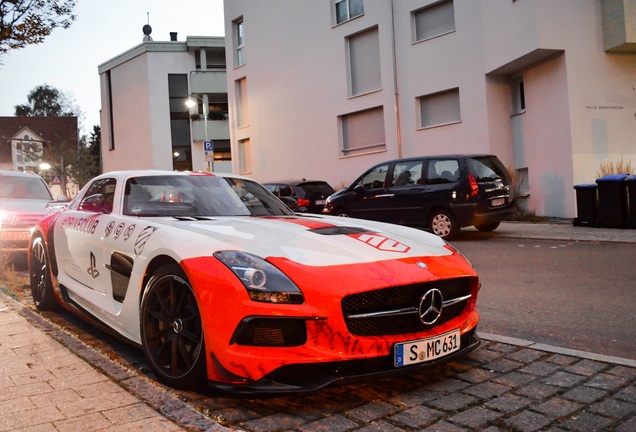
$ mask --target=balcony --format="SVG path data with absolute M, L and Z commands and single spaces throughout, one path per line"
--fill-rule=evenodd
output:
M 230 140 L 229 122 L 228 120 L 208 120 L 208 138 L 212 140 Z M 205 141 L 205 126 L 203 116 L 200 116 L 200 119 L 192 121 L 192 137 L 193 141 Z
M 202 71 L 192 71 L 190 74 L 190 92 L 195 94 L 214 93 L 227 93 L 227 74 L 225 70 L 206 70 Z

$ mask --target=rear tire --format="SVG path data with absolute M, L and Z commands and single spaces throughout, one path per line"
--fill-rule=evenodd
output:
M 48 254 L 43 238 L 39 236 L 33 240 L 29 262 L 30 285 L 33 301 L 37 309 L 43 311 L 49 311 L 57 308 L 57 303 L 54 293 L 51 278 Z
M 443 209 L 439 209 L 434 211 L 431 215 L 429 222 L 429 228 L 433 233 L 446 240 L 454 239 L 458 235 L 460 228 L 457 223 L 454 216 L 447 210 Z
M 182 269 L 177 264 L 169 264 L 156 271 L 150 279 L 143 296 L 140 313 L 141 337 L 144 354 L 150 366 L 161 383 L 177 389 L 190 390 L 203 386 L 207 381 L 204 336 L 200 314 L 194 293 Z
M 488 223 L 475 225 L 475 228 L 481 232 L 491 232 L 498 228 L 500 224 L 500 222 L 491 222 L 493 223 Z

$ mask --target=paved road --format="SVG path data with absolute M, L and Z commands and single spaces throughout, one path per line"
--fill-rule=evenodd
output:
M 478 305 L 481 316 L 479 327 L 481 331 L 537 341 L 548 344 L 636 360 L 636 315 L 633 310 L 636 300 L 633 265 L 636 261 L 636 245 L 624 243 L 582 242 L 528 239 L 492 238 L 488 240 L 465 238 L 454 243 L 469 257 L 479 274 L 482 282 Z

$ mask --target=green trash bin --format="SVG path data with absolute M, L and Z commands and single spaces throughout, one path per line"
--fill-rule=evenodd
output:
M 619 228 L 623 228 L 627 227 L 627 199 L 625 181 L 629 176 L 629 174 L 611 174 L 597 179 L 599 204 L 599 219 L 601 227 Z
M 574 218 L 572 222 L 574 226 L 584 225 L 585 226 L 597 227 L 599 222 L 597 184 L 580 184 L 574 186 L 576 193 L 577 217 Z

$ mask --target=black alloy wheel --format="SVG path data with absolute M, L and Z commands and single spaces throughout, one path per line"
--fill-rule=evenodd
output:
M 143 350 L 147 360 L 159 381 L 171 387 L 186 390 L 196 389 L 206 383 L 206 364 L 203 332 L 200 314 L 194 293 L 184 273 L 178 265 L 172 264 L 159 269 L 150 279 L 143 296 L 141 307 L 141 335 Z
M 39 236 L 32 241 L 31 252 L 29 263 L 30 285 L 33 300 L 37 309 L 43 311 L 54 310 L 57 306 L 53 289 L 50 272 L 48 255 L 43 238 Z

